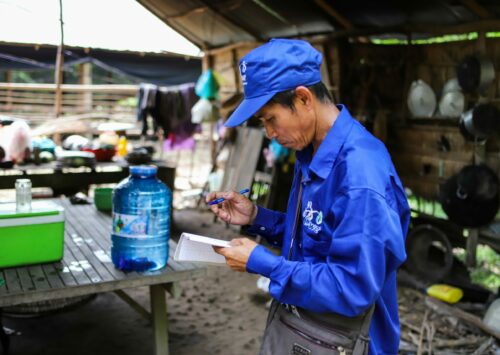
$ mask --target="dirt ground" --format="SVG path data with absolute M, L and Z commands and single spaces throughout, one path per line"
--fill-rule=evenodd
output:
M 206 278 L 180 282 L 181 296 L 175 299 L 167 293 L 170 345 L 171 354 L 178 355 L 209 354 L 257 354 L 267 314 L 265 305 L 269 297 L 255 286 L 258 276 L 245 273 L 236 273 L 225 267 L 210 266 Z M 11 336 L 11 355 L 65 355 L 112 354 L 118 352 L 122 355 L 153 354 L 153 336 L 151 324 L 126 304 L 114 293 L 100 294 L 82 305 L 69 309 L 34 318 L 20 318 L 4 317 L 4 326 L 17 332 Z M 228 239 L 239 236 L 237 232 L 221 223 L 213 223 L 212 213 L 202 213 L 192 210 L 175 211 L 175 234 L 184 231 Z M 125 291 L 148 310 L 149 308 L 148 288 L 138 288 Z

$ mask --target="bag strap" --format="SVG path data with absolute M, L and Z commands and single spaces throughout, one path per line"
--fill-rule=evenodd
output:
M 369 353 L 367 348 L 369 341 L 368 334 L 372 316 L 375 308 L 375 302 L 370 307 L 365 316 L 355 343 L 353 350 L 352 355 L 363 355 Z
M 300 215 L 299 216 L 301 204 L 302 198 L 301 200 L 302 194 L 302 176 L 299 172 L 299 186 L 298 199 L 295 214 L 294 226 L 293 227 L 290 246 L 288 256 L 288 258 L 286 259 L 290 260 L 291 258 L 293 245 L 295 241 L 297 233 L 297 228 L 298 222 Z
M 296 235 L 296 231 L 298 222 L 301 203 L 302 189 L 302 176 L 299 172 L 299 186 L 300 184 L 298 195 L 298 199 L 295 213 L 294 228 L 293 226 L 291 241 L 288 256 L 288 258 L 286 259 L 290 260 L 292 252 L 292 248 L 295 240 Z M 275 315 L 280 305 L 276 300 L 274 300 L 271 307 L 270 312 L 271 317 L 268 317 L 268 324 L 271 322 Z M 276 303 L 274 309 L 273 308 L 274 303 Z

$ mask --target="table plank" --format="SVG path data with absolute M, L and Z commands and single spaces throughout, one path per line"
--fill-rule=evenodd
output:
M 7 289 L 7 282 L 6 278 L 2 269 L 0 269 L 0 297 L 2 294 L 6 294 L 8 290 Z
M 51 288 L 59 288 L 64 287 L 65 283 L 61 276 L 62 272 L 60 272 L 56 269 L 55 264 L 56 263 L 47 263 L 49 264 L 45 264 L 41 265 L 42 268 L 49 284 Z M 63 268 L 61 264 L 60 270 L 62 271 Z
M 106 281 L 115 280 L 115 277 L 108 271 L 106 267 L 94 254 L 92 249 L 89 244 L 94 243 L 92 238 L 87 238 L 87 236 L 80 232 L 80 234 L 76 231 L 78 227 L 75 227 L 69 219 L 66 223 L 66 228 L 74 245 L 76 246 L 88 261 L 91 267 L 99 274 L 102 279 Z
M 21 285 L 22 289 L 25 291 L 32 291 L 36 289 L 34 284 L 29 273 L 28 267 L 24 266 L 22 267 L 17 268 L 17 271 Z
M 46 276 L 43 270 L 41 265 L 32 265 L 27 268 L 32 281 L 36 289 L 42 290 L 51 288 L 46 278 Z
M 22 291 L 22 289 L 18 274 L 17 273 L 16 269 L 12 268 L 10 268 L 4 270 L 4 274 L 8 291 L 11 292 L 18 292 Z

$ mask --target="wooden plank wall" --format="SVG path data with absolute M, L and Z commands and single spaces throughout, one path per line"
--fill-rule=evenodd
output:
M 458 124 L 459 118 L 446 119 L 442 118 L 416 119 L 409 116 L 406 100 L 412 80 L 423 79 L 434 89 L 438 102 L 444 85 L 449 79 L 456 76 L 456 68 L 463 57 L 469 54 L 484 53 L 493 61 L 497 76 L 490 88 L 482 97 L 470 94 L 466 95 L 466 106 L 471 109 L 480 100 L 500 104 L 500 39 L 486 39 L 480 35 L 479 40 L 453 42 L 444 44 L 391 46 L 361 43 L 344 39 L 316 41 L 312 44 L 323 53 L 324 58 L 322 70 L 323 80 L 329 87 L 336 101 L 345 103 L 352 114 L 383 140 L 389 148 L 397 169 L 405 185 L 418 195 L 431 199 L 436 199 L 440 184 L 463 167 L 474 162 L 485 162 L 500 174 L 500 140 L 498 135 L 488 140 L 486 144 L 477 146 L 465 140 L 459 131 Z M 205 60 L 221 75 L 224 81 L 221 95 L 223 100 L 242 90 L 238 72 L 238 61 L 259 43 L 246 43 L 211 52 Z

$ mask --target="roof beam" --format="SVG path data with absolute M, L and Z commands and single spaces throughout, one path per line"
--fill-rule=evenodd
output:
M 257 32 L 255 31 L 251 28 L 247 26 L 237 22 L 232 18 L 211 4 L 209 1 L 205 0 L 200 0 L 201 3 L 211 10 L 214 14 L 219 16 L 227 22 L 232 25 L 242 30 L 256 39 L 256 40 L 264 42 L 265 41 L 263 37 Z
M 476 0 L 462 0 L 461 2 L 471 11 L 482 19 L 491 19 L 492 17 L 491 12 L 489 11 L 483 6 L 477 3 Z
M 156 7 L 153 3 L 153 1 L 143 0 L 137 0 L 139 3 L 161 20 L 192 42 L 196 45 L 202 48 L 208 46 L 206 42 L 196 35 L 187 29 L 175 22 L 169 20 L 169 18 L 164 14 L 162 10 Z
M 332 18 L 338 23 L 345 29 L 349 30 L 354 28 L 353 24 L 346 18 L 337 11 L 328 3 L 324 0 L 314 0 L 315 3 L 322 9 Z

